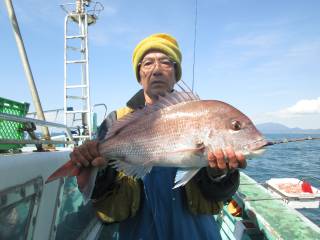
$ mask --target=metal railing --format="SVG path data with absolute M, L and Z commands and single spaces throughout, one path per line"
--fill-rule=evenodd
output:
M 41 120 L 18 116 L 5 113 L 0 113 L 0 120 L 3 120 L 16 122 L 28 124 L 33 123 L 34 125 L 57 128 L 65 130 L 66 135 L 69 140 L 64 141 L 56 140 L 43 140 L 41 139 L 37 140 L 21 139 L 23 140 L 15 139 L 0 139 L 0 144 L 75 144 L 75 142 L 71 132 L 69 128 L 66 126 L 62 124 L 50 122 L 45 121 Z

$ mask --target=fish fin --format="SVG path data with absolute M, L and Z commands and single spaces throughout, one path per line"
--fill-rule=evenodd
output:
M 200 98 L 198 96 L 191 92 L 182 92 L 174 91 L 176 92 L 169 93 L 164 96 L 159 96 L 159 99 L 154 104 L 149 107 L 153 108 L 157 108 L 159 109 L 174 105 L 178 104 L 178 103 L 194 101 L 200 100 Z
M 169 93 L 164 96 L 159 96 L 159 98 L 154 104 L 145 106 L 146 107 L 142 109 L 138 109 L 131 113 L 130 113 L 116 121 L 112 126 L 108 132 L 105 138 L 105 140 L 106 140 L 116 135 L 123 129 L 130 124 L 136 121 L 142 117 L 143 116 L 148 115 L 161 109 L 184 102 L 195 101 L 200 100 L 200 98 L 195 94 L 191 92 L 182 92 L 174 91 L 176 92 Z
M 45 183 L 49 183 L 49 182 L 53 181 L 62 177 L 75 176 L 73 173 L 74 172 L 76 172 L 72 170 L 77 169 L 77 165 L 76 167 L 70 159 L 69 161 L 59 168 L 49 176 L 45 182 Z
M 115 168 L 119 171 L 123 171 L 126 175 L 130 176 L 134 176 L 140 178 L 141 178 L 151 171 L 152 167 L 153 166 L 146 166 L 133 164 L 123 161 L 119 160 L 115 160 L 115 161 L 109 163 L 111 166 Z
M 197 146 L 194 148 L 188 148 L 176 150 L 169 152 L 168 153 L 168 154 L 185 153 L 190 153 L 190 155 L 203 155 L 204 152 L 206 148 L 205 145 L 201 144 L 202 145 Z
M 199 168 L 195 169 L 178 170 L 176 174 L 175 181 L 175 187 L 174 185 L 173 189 L 179 188 L 177 187 L 184 186 L 194 175 L 195 177 L 196 173 L 201 169 Z
M 96 167 L 95 167 L 90 171 L 88 176 L 86 176 L 87 180 L 86 183 L 82 189 L 80 189 L 81 192 L 83 197 L 84 203 L 85 204 L 87 204 L 91 198 L 93 190 L 95 185 L 96 177 L 98 172 L 98 168 Z
M 119 132 L 131 123 L 135 122 L 137 120 L 144 115 L 145 115 L 144 111 L 140 109 L 138 109 L 132 113 L 130 113 L 121 118 L 114 122 L 107 134 L 104 140 L 105 141 L 112 137 L 113 136 L 117 135 Z

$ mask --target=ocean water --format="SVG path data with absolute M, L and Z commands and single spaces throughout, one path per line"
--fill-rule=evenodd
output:
M 309 182 L 314 186 L 320 189 L 320 144 L 320 140 L 309 140 L 301 142 L 293 142 L 269 146 L 263 156 L 259 158 L 248 160 L 247 168 L 242 171 L 260 183 L 262 183 L 271 178 L 293 177 L 301 179 L 304 179 Z M 288 134 L 266 134 L 265 137 L 269 140 L 278 140 L 294 138 L 309 137 L 307 136 L 316 137 L 320 137 L 320 135 Z M 316 209 L 305 209 L 297 210 L 300 212 L 320 227 L 320 208 Z M 314 179 L 313 177 L 318 178 L 319 180 Z

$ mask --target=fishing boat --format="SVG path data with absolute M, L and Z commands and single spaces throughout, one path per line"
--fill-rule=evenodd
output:
M 0 99 L 0 132 L 2 131 L 0 142 L 1 149 L 0 158 L 0 239 L 33 239 L 37 240 L 50 239 L 117 239 L 117 224 L 107 225 L 98 220 L 94 213 L 90 204 L 84 205 L 82 196 L 78 189 L 75 177 L 62 179 L 46 184 L 44 182 L 50 174 L 68 160 L 73 147 L 88 139 L 94 138 L 96 127 L 96 122 L 91 120 L 96 117 L 91 106 L 89 92 L 87 32 L 85 28 L 97 20 L 97 13 L 86 10 L 91 1 L 78 0 L 73 4 L 63 7 L 66 12 L 65 29 L 65 98 L 63 110 L 45 111 L 46 114 L 64 112 L 64 124 L 53 122 L 45 121 L 40 105 L 37 110 L 38 118 L 32 113 L 26 116 L 28 109 L 28 104 L 22 103 L 7 99 Z M 221 213 L 214 217 L 219 225 L 221 235 L 223 239 L 320 239 L 320 228 L 300 213 L 287 204 L 288 196 L 275 187 L 275 181 L 271 181 L 265 184 L 260 184 L 242 172 L 240 186 L 237 192 L 230 201 L 226 202 Z M 69 85 L 66 72 L 70 64 L 82 64 L 82 83 L 75 85 Z M 81 59 L 73 60 L 68 59 L 68 53 L 69 49 L 67 43 L 69 39 L 78 39 L 84 49 Z M 11 1 L 6 0 L 7 9 L 21 47 L 21 37 Z M 313 196 L 309 197 L 307 202 L 314 207 L 319 207 L 319 190 L 312 187 Z M 78 35 L 68 35 L 68 23 L 77 23 L 81 31 Z M 84 103 L 81 109 L 69 108 L 68 99 L 81 99 Z M 59 128 L 63 133 L 56 137 L 50 136 L 48 128 Z M 68 89 L 81 88 L 81 96 L 68 96 Z M 303 207 L 307 207 L 306 198 L 300 199 L 296 196 L 290 196 Z M 44 127 L 43 135 L 39 136 L 35 131 L 37 127 Z M 28 78 L 32 81 L 30 66 L 25 66 L 26 72 L 29 72 Z M 80 114 L 80 125 L 73 126 L 78 114 Z M 28 132 L 29 138 L 25 138 L 24 132 Z M 75 7 L 72 11 L 66 8 L 70 6 Z M 27 59 L 26 55 L 22 53 L 22 58 Z M 94 5 L 94 9 L 98 9 L 98 5 Z M 36 91 L 33 91 L 36 99 Z

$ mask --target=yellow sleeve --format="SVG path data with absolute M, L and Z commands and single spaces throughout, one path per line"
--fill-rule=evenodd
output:
M 114 187 L 109 191 L 105 193 L 103 197 L 98 200 L 95 200 L 93 204 L 97 212 L 98 217 L 103 221 L 109 223 L 118 222 L 134 216 L 137 212 L 140 206 L 141 197 L 141 193 L 142 183 L 138 180 L 131 177 L 126 176 L 121 173 L 119 173 Z
M 193 214 L 209 214 L 213 215 L 214 214 L 218 214 L 221 210 L 223 206 L 223 202 L 219 201 L 211 200 L 206 199 L 203 195 L 194 179 L 191 179 L 185 186 L 185 191 L 187 200 L 187 204 L 190 212 Z
M 103 221 L 109 223 L 118 222 L 126 219 L 135 215 L 138 210 L 140 206 L 142 185 L 140 181 L 132 177 L 127 176 L 123 173 L 119 172 L 113 188 L 109 191 L 104 194 L 100 199 L 94 201 L 93 204 L 96 210 L 98 217 Z M 116 111 L 117 119 L 119 119 L 132 112 L 133 110 L 127 107 L 123 107 Z

